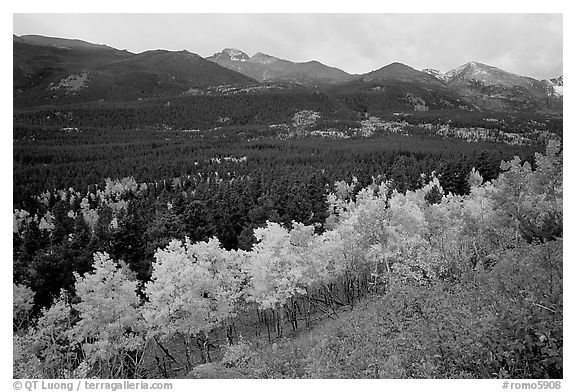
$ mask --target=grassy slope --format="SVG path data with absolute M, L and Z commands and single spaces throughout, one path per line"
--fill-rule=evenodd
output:
M 250 340 L 224 350 L 222 364 L 240 371 L 252 378 L 562 378 L 562 303 L 554 303 L 555 313 L 522 300 L 523 293 L 530 292 L 537 297 L 542 296 L 542 289 L 550 299 L 561 297 L 562 241 L 553 241 L 545 244 L 523 247 L 501 253 L 502 261 L 492 269 L 465 274 L 457 281 L 423 285 L 411 283 L 403 279 L 392 279 L 385 292 L 363 301 L 351 311 L 341 312 L 337 320 L 325 320 L 312 329 L 300 333 L 290 339 L 282 339 L 271 345 L 257 346 Z

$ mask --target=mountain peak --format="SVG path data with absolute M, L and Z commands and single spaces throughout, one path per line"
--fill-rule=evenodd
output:
M 559 76 L 559 77 L 543 81 L 550 86 L 550 94 L 553 96 L 563 96 L 563 76 Z
M 562 76 L 558 76 L 560 77 L 550 79 L 550 83 L 551 82 L 555 85 L 559 86 L 563 86 L 563 74 Z
M 397 62 L 393 62 L 377 70 L 365 74 L 363 78 L 364 81 L 377 81 L 392 80 L 404 82 L 408 82 L 438 85 L 443 85 L 443 83 L 435 77 L 425 72 L 419 71 L 407 65 Z
M 257 52 L 253 57 L 252 55 L 251 61 L 260 63 L 264 64 L 268 64 L 273 63 L 278 61 L 279 59 L 275 57 L 261 52 Z
M 398 72 L 409 72 L 413 71 L 418 72 L 420 71 L 417 71 L 413 68 L 405 64 L 398 62 L 393 62 L 389 64 L 382 67 L 378 70 L 376 71 L 384 70 Z
M 398 62 L 393 62 L 389 64 L 385 67 L 405 67 L 412 68 L 402 63 Z
M 422 72 L 426 73 L 442 81 L 447 82 L 449 78 L 445 73 L 433 68 L 428 68 L 426 69 L 422 69 Z
M 469 81 L 479 82 L 485 86 L 492 85 L 505 85 L 509 87 L 518 86 L 529 88 L 534 80 L 531 78 L 525 77 L 508 72 L 493 66 L 488 65 L 475 61 L 471 61 L 461 66 L 446 72 L 445 76 L 451 83 L 461 81 L 471 82 Z
M 246 61 L 250 59 L 250 57 L 244 52 L 240 50 L 232 48 L 224 48 L 221 53 L 226 55 L 233 61 Z
M 225 48 L 220 52 L 218 52 L 208 58 L 210 60 L 218 62 L 219 61 L 236 61 L 241 62 L 248 61 L 250 58 L 246 53 L 240 50 L 232 48 Z
M 476 61 L 471 61 L 463 65 L 464 68 L 473 69 L 496 70 L 504 72 L 506 72 L 501 70 L 494 66 L 488 65 L 487 64 Z
M 250 58 L 244 53 L 236 49 L 227 48 L 206 59 L 229 69 L 239 72 L 249 77 L 261 82 L 274 82 L 305 85 L 331 84 L 349 80 L 354 77 L 339 69 L 325 65 L 318 61 L 314 60 L 303 62 L 295 62 L 279 58 L 259 51 Z
M 116 50 L 116 49 L 106 45 L 100 44 L 96 44 L 76 39 L 72 39 L 34 35 L 23 35 L 18 37 L 14 35 L 14 42 L 24 43 L 34 45 L 55 47 L 61 49 L 95 49 Z

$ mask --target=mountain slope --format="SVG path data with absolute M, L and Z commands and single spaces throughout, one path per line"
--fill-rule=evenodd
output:
M 470 62 L 445 73 L 432 69 L 418 70 L 396 62 L 362 75 L 351 75 L 337 68 L 328 66 L 317 61 L 293 62 L 259 52 L 251 57 L 237 49 L 227 48 L 205 59 L 198 55 L 187 51 L 174 52 L 163 50 L 154 50 L 138 54 L 80 40 L 28 35 L 20 37 L 13 35 L 13 87 L 14 107 L 67 104 L 98 101 L 126 101 L 162 97 L 175 97 L 190 94 L 203 94 L 207 91 L 223 94 L 238 92 L 276 91 L 281 93 L 296 89 L 319 88 L 344 100 L 346 104 L 360 112 L 373 111 L 382 112 L 462 109 L 467 110 L 528 111 L 550 113 L 562 113 L 563 77 L 541 81 L 518 75 L 478 62 Z
M 366 82 L 375 81 L 395 81 L 411 83 L 416 83 L 425 86 L 440 88 L 445 88 L 445 84 L 435 77 L 424 72 L 418 71 L 406 65 L 396 62 L 394 62 L 379 69 L 363 75 L 362 80 Z
M 225 67 L 241 73 L 261 82 L 284 82 L 306 85 L 331 84 L 345 82 L 353 79 L 356 77 L 337 68 L 328 66 L 316 61 L 312 61 L 299 63 L 277 58 L 260 52 L 251 57 L 241 51 L 236 49 L 226 48 L 226 49 L 207 58 L 207 59 Z
M 45 46 L 49 46 L 64 49 L 96 49 L 103 50 L 101 49 L 117 50 L 109 46 L 100 44 L 96 44 L 76 39 L 69 39 L 36 35 L 24 35 L 19 37 L 14 35 L 16 41 L 33 45 Z
M 500 69 L 496 67 L 476 62 L 470 62 L 444 73 L 429 69 L 424 70 L 430 75 L 445 83 L 448 88 L 460 95 L 467 101 L 483 109 L 498 110 L 519 110 L 556 111 L 561 110 L 562 101 L 558 92 L 562 90 L 554 87 L 554 82 L 541 81 L 528 77 L 517 75 Z
M 359 79 L 333 86 L 329 90 L 355 110 L 361 112 L 382 114 L 400 111 L 417 111 L 461 109 L 468 110 L 473 109 L 458 95 L 453 92 L 441 81 L 432 76 L 400 63 L 392 63 L 377 70 L 361 75 Z
M 104 100 L 123 101 L 164 96 L 181 95 L 193 89 L 222 85 L 248 86 L 257 84 L 257 82 L 243 75 L 206 60 L 196 54 L 185 51 L 173 52 L 158 50 L 135 54 L 105 46 L 74 42 L 70 45 L 69 40 L 51 39 L 36 39 L 32 42 L 43 42 L 40 46 L 15 36 L 13 44 L 14 107 L 20 107 L 49 104 L 72 103 Z
M 549 94 L 553 96 L 560 97 L 564 96 L 563 95 L 563 76 L 559 76 L 559 77 L 543 81 L 547 84 L 549 90 Z
M 129 57 L 131 53 L 110 48 L 86 49 L 84 47 L 71 49 L 52 45 L 36 45 L 15 36 L 13 44 L 13 94 L 15 106 L 27 106 L 31 105 L 49 103 L 53 100 L 52 96 L 57 92 L 58 86 L 70 85 L 72 91 L 83 88 L 85 76 L 87 70 L 96 68 L 105 63 Z
M 529 89 L 534 87 L 538 81 L 534 79 L 514 74 L 500 69 L 496 67 L 472 61 L 465 64 L 446 73 L 449 85 L 456 85 L 461 83 L 478 82 L 485 86 L 496 86 L 508 88 L 520 87 Z
M 426 68 L 428 69 L 423 69 L 422 72 L 426 73 L 440 80 L 445 82 L 449 79 L 446 75 L 446 74 L 436 69 L 432 68 Z

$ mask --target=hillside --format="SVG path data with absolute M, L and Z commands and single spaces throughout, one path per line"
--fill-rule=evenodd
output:
M 562 96 L 558 92 L 557 84 L 551 81 L 539 80 L 507 72 L 496 67 L 472 61 L 445 73 L 441 73 L 432 69 L 424 70 L 430 75 L 445 83 L 447 87 L 464 98 L 468 102 L 482 109 L 507 111 L 512 110 L 530 111 L 557 112 L 562 110 Z
M 17 42 L 33 45 L 53 47 L 63 49 L 106 50 L 116 50 L 116 49 L 106 45 L 100 44 L 96 44 L 76 39 L 70 39 L 53 37 L 49 37 L 38 35 L 23 35 L 18 37 L 14 35 L 14 41 Z
M 419 71 L 407 65 L 395 62 L 362 75 L 351 75 L 342 70 L 316 61 L 294 62 L 259 52 L 251 57 L 237 49 L 227 48 L 205 59 L 198 55 L 187 51 L 154 50 L 136 54 L 104 45 L 69 39 L 28 35 L 20 37 L 13 36 L 13 71 L 15 108 L 78 104 L 84 102 L 126 102 L 167 97 L 175 99 L 188 95 L 287 93 L 309 89 L 331 94 L 344 105 L 361 115 L 365 113 L 380 114 L 395 112 L 406 112 L 454 110 L 515 111 L 557 114 L 562 112 L 563 77 L 542 81 L 518 75 L 478 62 L 470 62 L 445 73 L 432 69 Z
M 196 89 L 222 85 L 243 86 L 257 85 L 257 81 L 208 61 L 197 55 L 186 51 L 174 52 L 159 50 L 135 54 L 104 46 L 73 41 L 71 46 L 68 40 L 42 38 L 33 40 L 15 37 L 13 45 L 14 99 L 15 107 L 64 104 L 99 101 L 126 101 L 165 96 L 181 96 Z
M 326 89 L 344 102 L 352 109 L 360 113 L 367 113 L 379 115 L 396 112 L 414 112 L 463 110 L 468 111 L 476 109 L 459 95 L 451 90 L 442 82 L 423 72 L 417 71 L 410 67 L 399 63 L 393 63 L 378 70 L 365 74 L 359 79 L 329 87 Z
M 437 88 L 444 88 L 447 86 L 436 78 L 424 72 L 415 70 L 415 69 L 406 65 L 396 62 L 394 62 L 379 69 L 362 75 L 362 80 L 366 82 L 380 82 L 395 81 L 418 84 L 422 86 Z
M 317 61 L 301 62 L 294 62 L 282 59 L 259 52 L 250 58 L 246 53 L 236 49 L 227 48 L 222 51 L 207 58 L 207 59 L 230 69 L 234 70 L 261 82 L 276 82 L 301 84 L 311 86 L 318 85 L 340 83 L 357 78 L 335 67 L 330 67 Z
M 276 162 L 278 155 L 269 143 L 259 142 L 248 147 L 261 156 L 205 155 L 209 171 L 146 184 L 129 177 L 75 190 L 71 187 L 43 193 L 34 198 L 35 209 L 14 211 L 14 378 L 67 378 L 74 377 L 167 378 L 188 374 L 198 363 L 218 361 L 232 374 L 258 378 L 451 378 L 555 379 L 563 377 L 562 153 L 559 141 L 552 141 L 529 168 L 518 156 L 502 165 L 498 177 L 487 181 L 475 169 L 463 168 L 461 160 L 469 155 L 459 151 L 460 162 L 445 161 L 441 166 L 457 168 L 458 173 L 422 175 L 439 156 L 431 156 L 418 168 L 406 156 L 396 155 L 392 171 L 403 171 L 396 180 L 364 174 L 365 182 L 337 180 L 323 197 L 327 182 L 315 169 L 305 178 L 294 166 L 310 169 L 309 153 L 294 158 L 294 150 L 324 151 L 319 146 L 284 144 L 284 172 L 272 171 L 267 181 L 252 170 L 231 180 L 230 173 L 251 163 Z M 248 247 L 226 247 L 224 240 L 240 219 L 255 219 L 241 234 Z M 199 143 L 191 143 L 186 154 L 181 143 L 191 135 L 180 133 L 180 139 L 171 142 L 186 162 Z M 444 185 L 460 178 L 470 187 L 463 194 L 445 193 Z M 138 147 L 152 153 L 161 141 L 178 135 L 164 132 Z M 362 171 L 380 149 L 371 143 L 374 152 L 353 164 Z M 415 186 L 408 190 L 395 187 L 413 175 Z M 298 213 L 292 220 L 279 217 L 288 207 Z M 73 355 L 79 346 L 90 361 L 84 362 Z M 333 163 L 343 164 L 342 153 L 335 151 Z M 206 231 L 218 225 L 224 230 L 216 236 Z M 301 210 L 307 201 L 316 213 Z M 117 153 L 122 153 L 123 143 L 113 143 Z M 161 149 L 172 164 L 175 155 Z M 110 347 L 103 355 L 94 346 Z M 113 359 L 99 367 L 102 357 Z M 107 135 L 118 141 L 118 132 Z

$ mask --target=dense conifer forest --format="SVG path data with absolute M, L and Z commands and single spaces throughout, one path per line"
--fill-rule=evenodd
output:
M 151 99 L 120 104 L 97 103 L 15 109 L 13 139 L 14 376 L 19 378 L 122 377 L 175 377 L 188 374 L 198 363 L 214 362 L 245 377 L 292 378 L 322 377 L 357 378 L 562 378 L 562 118 L 542 115 L 491 113 L 459 110 L 398 113 L 375 93 L 332 94 L 306 90 L 278 93 L 190 96 L 175 100 Z

